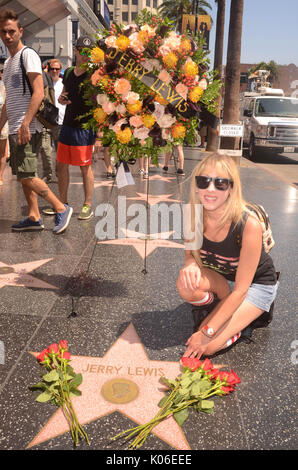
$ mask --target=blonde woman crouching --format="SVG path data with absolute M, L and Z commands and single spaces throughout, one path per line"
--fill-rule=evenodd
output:
M 192 239 L 185 240 L 185 265 L 180 271 L 177 283 L 178 292 L 184 300 L 202 309 L 208 307 L 209 313 L 198 326 L 198 330 L 188 339 L 184 357 L 199 357 L 212 355 L 230 345 L 240 337 L 241 331 L 249 325 L 265 311 L 269 311 L 276 295 L 278 284 L 276 273 L 271 257 L 264 251 L 262 239 L 262 227 L 256 218 L 248 214 L 242 194 L 241 184 L 237 166 L 231 157 L 214 153 L 204 158 L 193 171 L 188 217 L 186 217 L 184 234 L 193 234 Z M 216 295 L 218 302 L 214 302 L 214 294 Z

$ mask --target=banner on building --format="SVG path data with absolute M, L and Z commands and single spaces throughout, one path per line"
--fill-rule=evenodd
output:
M 199 33 L 205 40 L 205 43 L 203 47 L 205 50 L 209 49 L 209 40 L 211 25 L 211 19 L 210 15 L 183 15 L 182 20 L 182 33 L 187 33 L 187 31 L 192 32 L 195 34 Z

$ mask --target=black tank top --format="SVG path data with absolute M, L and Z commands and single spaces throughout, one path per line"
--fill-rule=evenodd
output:
M 242 235 L 248 214 L 245 211 L 243 221 L 237 225 L 232 222 L 226 238 L 220 242 L 209 241 L 204 235 L 202 247 L 200 251 L 203 266 L 215 270 L 229 280 L 234 282 L 238 265 L 241 247 Z M 262 244 L 262 251 L 255 275 L 252 282 L 258 284 L 273 285 L 277 282 L 276 273 L 272 259 L 265 251 Z

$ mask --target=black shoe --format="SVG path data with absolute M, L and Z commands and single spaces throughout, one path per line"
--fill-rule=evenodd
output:
M 177 169 L 177 174 L 182 176 L 186 174 L 185 173 L 183 169 Z
M 165 166 L 161 169 L 165 172 L 168 172 L 168 168 L 169 167 Z
M 193 332 L 195 333 L 198 329 L 200 325 L 202 322 L 215 307 L 218 303 L 219 301 L 218 297 L 214 294 L 214 299 L 212 303 L 208 305 L 200 306 L 192 306 L 192 313 L 194 325 L 193 326 Z

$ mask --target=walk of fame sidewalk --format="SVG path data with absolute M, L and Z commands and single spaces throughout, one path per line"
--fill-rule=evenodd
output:
M 68 199 L 75 211 L 66 232 L 58 236 L 53 234 L 53 217 L 44 217 L 45 230 L 39 232 L 13 233 L 10 226 L 28 213 L 19 183 L 5 169 L 4 184 L 0 189 L 1 212 L 0 227 L 0 450 L 47 449 L 71 450 L 72 442 L 63 413 L 48 403 L 37 403 L 29 387 L 39 380 L 41 369 L 35 358 L 36 354 L 52 343 L 67 338 L 75 371 L 83 373 L 82 396 L 74 398 L 74 407 L 90 438 L 90 446 L 82 442 L 80 449 L 115 451 L 126 448 L 122 441 L 111 441 L 111 437 L 134 425 L 150 420 L 158 409 L 157 405 L 163 394 L 159 379 L 163 375 L 174 379 L 180 370 L 179 361 L 185 349 L 185 343 L 192 331 L 191 310 L 181 299 L 176 290 L 176 279 L 184 260 L 183 239 L 174 235 L 173 227 L 160 225 L 151 233 L 143 222 L 157 204 L 178 208 L 188 200 L 191 170 L 206 153 L 197 149 L 185 148 L 185 176 L 176 176 L 176 162 L 170 161 L 168 174 L 162 172 L 163 159 L 159 168 L 150 167 L 149 180 L 144 180 L 138 173 L 139 165 L 130 166 L 136 184 L 118 189 L 115 183 L 105 178 L 106 172 L 102 158 L 93 163 L 95 182 L 93 208 L 96 216 L 88 221 L 77 220 L 83 201 L 83 187 L 79 169 L 72 168 Z M 240 343 L 226 353 L 216 357 L 212 362 L 236 371 L 242 381 L 235 393 L 217 401 L 213 415 L 191 413 L 181 430 L 172 418 L 158 427 L 142 448 L 153 451 L 192 450 L 291 450 L 297 446 L 295 439 L 294 382 L 298 346 L 295 335 L 297 305 L 296 278 L 297 254 L 297 190 L 242 157 L 240 167 L 244 198 L 263 205 L 269 214 L 276 244 L 271 253 L 277 270 L 282 273 L 272 324 L 267 328 L 255 330 L 250 344 Z M 114 240 L 97 240 L 95 231 L 105 207 L 110 210 L 116 236 Z M 49 186 L 58 195 L 58 185 L 55 179 Z M 40 198 L 40 209 L 47 206 Z

